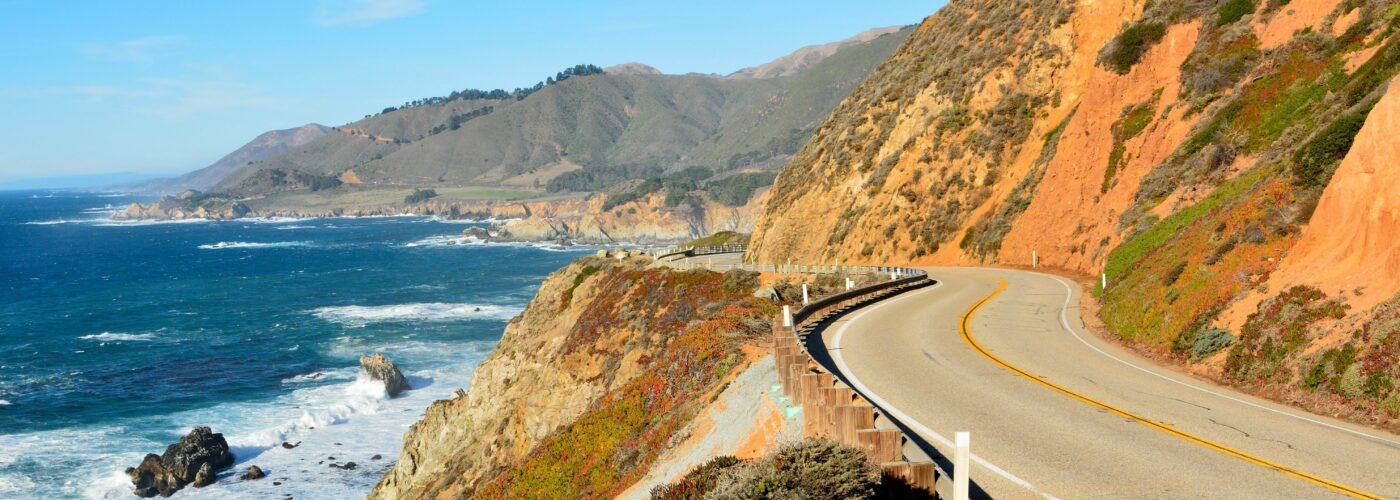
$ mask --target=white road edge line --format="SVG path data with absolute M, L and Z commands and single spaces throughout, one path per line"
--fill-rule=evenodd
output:
M 942 281 L 922 290 L 886 301 L 863 310 L 850 318 L 838 328 L 832 342 L 829 352 L 835 362 L 850 384 L 866 397 L 892 416 L 925 436 L 932 438 L 945 448 L 954 448 L 953 441 L 927 427 L 876 394 L 860 381 L 845 363 L 841 353 L 840 343 L 849 327 L 863 316 L 892 303 L 915 296 L 942 286 Z M 1048 499 L 1057 500 L 1057 498 L 1040 490 L 1027 481 L 1020 478 L 973 453 L 971 457 L 973 462 L 1008 480 Z
M 1372 440 L 1400 446 L 1400 442 L 1382 437 L 1369 434 L 1288 412 L 1272 408 L 1183 382 L 1179 380 L 1157 373 L 1117 357 L 1089 343 L 1072 329 L 1067 322 L 1066 314 L 1073 296 L 1073 291 L 1070 286 L 1057 276 L 1031 272 L 1035 274 L 1051 278 L 1063 286 L 1067 293 L 1060 315 L 1061 326 L 1081 343 L 1100 354 L 1132 368 L 1173 383 L 1202 392 L 1264 410 L 1348 433 Z

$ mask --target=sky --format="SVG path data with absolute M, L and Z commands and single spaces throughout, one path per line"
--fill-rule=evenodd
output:
M 934 0 L 714 0 L 706 2 L 626 1 L 309 0 L 291 1 L 0 1 L 0 168 L 0 180 L 123 172 L 174 175 L 206 166 L 263 132 L 315 122 L 335 127 L 386 107 L 466 88 L 524 88 L 572 64 L 612 65 L 633 60 L 654 66 L 666 73 L 727 73 L 771 60 L 803 46 L 839 40 L 869 28 L 918 23 L 945 2 Z

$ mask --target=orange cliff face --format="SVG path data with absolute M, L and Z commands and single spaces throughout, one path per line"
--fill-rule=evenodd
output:
M 986 212 L 1025 175 L 1040 151 L 1038 136 L 1055 127 L 1074 107 L 1087 80 L 1084 57 L 1095 49 L 1077 50 L 1076 46 L 1101 46 L 1121 20 L 1134 17 L 1142 6 L 1123 1 L 1106 1 L 1070 8 L 1057 1 L 1026 2 L 954 1 L 925 20 L 908 41 L 841 104 L 778 176 L 752 240 L 751 257 L 761 261 L 849 262 L 853 263 L 958 262 L 957 238 L 975 216 Z
M 779 177 L 769 206 L 758 222 L 751 254 L 756 260 L 927 264 L 1030 263 L 1033 250 L 1045 264 L 1086 273 L 1100 267 L 1110 244 L 1118 242 L 1117 217 L 1132 205 L 1140 178 L 1174 150 L 1194 123 L 1177 104 L 1179 68 L 1196 44 L 1198 22 L 1173 26 L 1128 74 L 1120 75 L 1096 65 L 1100 49 L 1117 34 L 1122 24 L 1142 14 L 1142 2 L 1106 1 L 1077 5 L 1070 15 L 1047 15 L 1046 6 L 994 6 L 979 2 L 956 2 L 925 21 L 912 39 L 847 100 Z M 1104 181 L 1114 144 L 1114 127 L 1127 107 L 1147 105 L 1153 118 L 1142 133 L 1128 140 L 1111 184 Z M 992 38 L 978 28 L 964 40 L 950 40 L 949 28 L 969 17 L 1000 26 L 995 19 L 1016 18 L 1021 26 L 1009 37 Z M 934 60 L 969 43 L 997 44 L 996 39 L 1008 44 L 996 62 L 971 58 L 942 64 Z M 858 100 L 870 87 L 886 90 L 908 80 L 911 67 L 939 74 L 925 86 L 873 99 L 873 107 Z M 990 252 L 976 247 L 969 235 L 991 234 Z M 875 151 L 869 168 L 847 151 Z M 1008 211 L 1011 197 L 1027 191 L 1024 208 Z M 996 135 L 989 145 L 989 132 L 1007 129 L 1014 133 Z M 840 130 L 845 123 L 858 124 L 854 129 Z M 887 119 L 887 134 L 877 125 Z M 972 75 L 974 80 L 949 83 Z
M 1354 310 L 1366 309 L 1390 298 L 1392 293 L 1400 289 L 1400 143 L 1395 139 L 1400 126 L 1400 84 L 1393 83 L 1368 116 L 1348 153 L 1324 191 L 1311 221 L 1304 229 L 1299 241 L 1283 260 L 1271 282 L 1284 286 L 1299 284 L 1313 285 L 1327 293 L 1347 297 Z

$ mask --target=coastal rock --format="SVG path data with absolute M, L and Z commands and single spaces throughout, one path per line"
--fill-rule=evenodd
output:
M 214 483 L 216 477 L 213 469 L 208 462 L 201 464 L 191 484 L 197 488 L 201 488 Z
M 260 479 L 265 477 L 265 473 L 256 465 L 252 465 L 245 474 L 241 476 L 240 480 L 253 480 Z
M 234 458 L 222 434 L 215 433 L 208 427 L 197 427 L 178 442 L 169 446 L 162 455 L 148 454 L 137 467 L 128 468 L 126 472 L 133 484 L 135 494 L 142 497 L 151 497 L 158 495 L 168 497 L 189 484 L 199 487 L 214 483 L 218 471 L 232 465 Z
M 369 356 L 361 356 L 360 361 L 361 367 L 371 378 L 384 382 L 386 390 L 391 398 L 396 397 L 403 392 L 411 388 L 397 366 L 379 353 Z
M 470 226 L 463 230 L 462 236 L 467 237 L 472 237 L 484 241 L 490 241 L 493 237 L 487 228 L 479 226 Z

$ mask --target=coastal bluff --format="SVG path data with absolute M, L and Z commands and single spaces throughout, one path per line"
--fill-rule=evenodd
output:
M 772 301 L 753 297 L 757 274 L 738 272 L 679 271 L 653 267 L 649 257 L 603 258 L 587 256 L 551 274 L 522 313 L 510 321 L 495 351 L 478 366 L 468 390 L 428 406 L 422 419 L 406 432 L 402 455 L 368 496 L 372 499 L 479 496 L 505 496 L 526 491 L 550 497 L 550 492 L 614 496 L 641 479 L 665 449 L 684 437 L 677 434 L 727 385 L 723 382 L 752 363 L 743 346 L 757 345 L 777 310 Z

